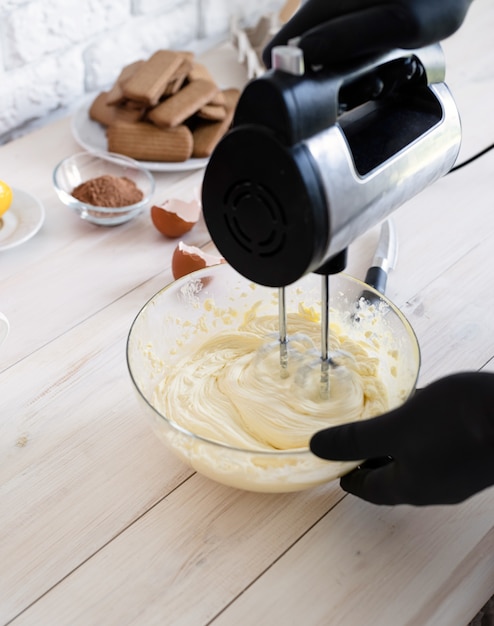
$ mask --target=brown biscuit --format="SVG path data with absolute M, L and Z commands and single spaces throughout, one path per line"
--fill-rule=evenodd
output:
M 213 83 L 215 83 L 214 79 L 206 66 L 198 62 L 194 62 L 190 71 L 187 78 L 189 82 L 196 80 L 207 80 Z M 224 106 L 225 102 L 224 96 L 221 90 L 218 90 L 216 94 L 209 104 L 221 105 Z
M 224 120 L 227 114 L 226 107 L 222 105 L 218 105 L 209 103 L 201 108 L 197 113 L 199 118 L 208 120 L 213 121 L 220 121 Z
M 114 117 L 113 122 L 119 121 L 136 122 L 143 119 L 147 111 L 147 107 L 142 103 L 138 103 L 128 100 L 114 107 Z
M 167 50 L 159 50 L 140 66 L 137 70 L 124 84 L 122 89 L 125 97 L 129 99 L 139 101 L 151 106 L 155 106 L 163 94 L 170 79 L 181 65 L 184 57 L 183 53 Z
M 167 128 L 180 125 L 210 101 L 216 94 L 219 88 L 213 83 L 204 79 L 199 79 L 191 82 L 177 92 L 149 111 L 147 116 L 153 123 L 162 128 Z
M 187 77 L 192 66 L 192 62 L 187 58 L 185 57 L 180 65 L 175 72 L 171 77 L 164 91 L 163 96 L 167 96 L 172 95 L 178 91 L 182 86 L 187 78 Z
M 107 104 L 108 92 L 100 92 L 95 98 L 91 104 L 89 110 L 89 118 L 105 126 L 111 125 L 115 118 L 115 111 L 114 107 Z
M 225 97 L 223 91 L 219 90 L 215 96 L 208 104 L 216 106 L 222 106 L 224 107 L 226 103 L 225 101 Z
M 180 50 L 176 52 L 182 57 L 180 58 L 187 60 L 191 63 L 193 63 L 195 55 L 192 51 L 184 50 Z
M 216 82 L 206 66 L 198 62 L 194 62 L 191 69 L 188 74 L 187 80 L 191 82 L 195 80 L 207 80 L 210 82 L 215 83 Z M 214 98 L 212 99 L 211 104 L 225 105 L 224 95 L 221 90 L 218 91 Z
M 125 97 L 123 91 L 123 86 L 127 80 L 131 77 L 144 62 L 143 60 L 140 60 L 123 67 L 117 79 L 108 93 L 107 103 L 110 105 L 116 105 L 125 101 Z
M 191 131 L 183 125 L 168 129 L 161 129 L 152 124 L 145 122 L 130 123 L 124 122 L 117 122 L 108 127 L 107 131 L 108 151 L 122 154 L 141 161 L 168 162 L 180 162 L 188 160 L 192 153 L 193 143 Z
M 194 62 L 188 74 L 188 80 L 191 82 L 195 80 L 207 80 L 210 82 L 214 83 L 215 81 L 211 74 L 206 66 L 198 62 Z
M 193 139 L 194 143 L 192 157 L 197 158 L 205 158 L 210 156 L 217 144 L 230 127 L 236 106 L 241 92 L 237 89 L 228 89 L 223 91 L 225 97 L 226 107 L 226 116 L 224 120 L 217 122 L 209 122 L 204 120 L 197 125 L 193 132 Z

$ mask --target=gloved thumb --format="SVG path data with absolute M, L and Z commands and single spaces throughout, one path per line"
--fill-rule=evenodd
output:
M 414 417 L 414 399 L 383 415 L 359 421 L 328 428 L 315 433 L 310 440 L 310 448 L 313 453 L 322 458 L 330 460 L 347 461 L 392 456 L 397 444 L 402 438 L 401 432 L 404 424 Z

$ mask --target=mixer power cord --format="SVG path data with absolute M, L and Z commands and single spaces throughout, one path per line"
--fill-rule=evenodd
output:
M 458 170 L 465 166 L 470 164 L 487 153 L 494 148 L 494 143 L 493 143 L 476 154 L 459 164 L 454 166 L 448 173 L 449 174 Z

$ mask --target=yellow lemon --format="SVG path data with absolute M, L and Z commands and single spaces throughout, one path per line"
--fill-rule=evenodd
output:
M 0 218 L 9 208 L 12 202 L 13 196 L 12 189 L 5 182 L 0 180 Z

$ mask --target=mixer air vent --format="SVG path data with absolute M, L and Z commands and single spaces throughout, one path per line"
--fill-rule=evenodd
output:
M 285 212 L 276 199 L 264 185 L 250 181 L 244 181 L 236 184 L 226 195 L 224 205 L 224 216 L 226 225 L 233 239 L 247 252 L 258 257 L 267 258 L 276 255 L 285 246 L 287 223 Z

